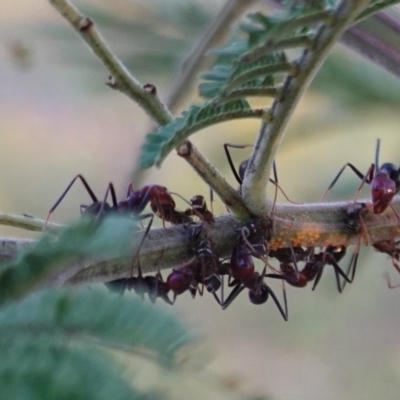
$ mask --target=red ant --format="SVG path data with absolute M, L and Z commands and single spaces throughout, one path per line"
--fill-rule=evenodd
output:
M 273 291 L 264 281 L 266 266 L 261 275 L 255 271 L 254 263 L 245 243 L 240 243 L 235 246 L 230 261 L 230 275 L 234 280 L 228 284 L 233 288 L 226 301 L 220 302 L 222 309 L 226 309 L 232 302 L 245 288 L 249 289 L 249 300 L 256 305 L 265 303 L 268 299 L 271 296 L 285 321 L 288 321 L 288 314 L 286 293 L 284 289 L 284 309 Z
M 165 187 L 158 185 L 148 185 L 138 190 L 134 190 L 131 184 L 129 185 L 126 199 L 122 201 L 118 202 L 113 184 L 109 183 L 105 196 L 103 201 L 99 201 L 84 177 L 78 173 L 70 183 L 50 210 L 46 220 L 46 224 L 52 214 L 64 198 L 77 179 L 81 181 L 92 200 L 92 204 L 88 206 L 81 204 L 81 212 L 85 214 L 94 215 L 97 219 L 104 213 L 114 212 L 127 213 L 131 213 L 135 215 L 139 215 L 149 202 L 154 213 L 165 221 L 175 224 L 179 223 L 192 222 L 191 218 L 183 213 L 175 210 L 175 203 L 171 195 Z M 111 194 L 112 205 L 108 204 L 107 200 L 109 194 Z
M 334 267 L 337 285 L 337 287 L 340 293 L 342 292 L 342 287 L 340 279 L 340 275 L 346 282 L 350 283 L 349 279 L 338 264 L 346 254 L 346 246 L 333 246 L 329 245 L 321 253 L 314 253 L 314 248 L 311 249 L 312 253 L 307 255 L 307 252 L 303 251 L 299 252 L 296 247 L 297 254 L 300 254 L 300 260 L 296 255 L 295 251 L 292 246 L 290 249 L 291 255 L 289 259 L 287 251 L 277 255 L 280 262 L 280 273 L 266 274 L 267 277 L 278 279 L 283 279 L 289 284 L 296 287 L 305 287 L 308 282 L 314 281 L 312 289 L 313 291 L 318 284 L 322 275 L 325 265 L 331 265 Z M 301 260 L 301 261 L 305 260 L 306 262 L 303 270 L 298 270 L 297 262 Z
M 190 199 L 189 203 L 191 207 L 191 208 L 186 209 L 184 213 L 187 215 L 192 216 L 197 216 L 203 221 L 207 223 L 213 223 L 214 221 L 214 217 L 213 213 L 209 210 L 208 209 L 206 202 L 203 196 L 201 195 L 195 195 Z
M 365 182 L 371 186 L 371 194 L 373 205 L 373 210 L 374 214 L 380 214 L 384 212 L 390 204 L 394 196 L 400 189 L 400 168 L 397 169 L 395 165 L 391 163 L 385 163 L 379 166 L 379 161 L 380 139 L 377 140 L 375 159 L 375 165 L 373 162 L 364 176 L 355 166 L 350 163 L 346 163 L 340 170 L 320 200 L 322 201 L 335 184 L 347 166 L 351 168 L 351 169 L 362 181 L 357 191 L 356 199 Z

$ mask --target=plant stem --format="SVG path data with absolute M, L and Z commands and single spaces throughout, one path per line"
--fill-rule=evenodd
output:
M 269 244 L 272 249 L 288 247 L 290 242 L 294 246 L 301 246 L 306 247 L 334 245 L 355 245 L 361 240 L 365 243 L 365 236 L 352 232 L 344 222 L 349 206 L 355 203 L 350 202 L 342 203 L 290 204 L 277 204 L 273 225 L 273 236 Z M 192 245 L 189 240 L 188 229 L 183 225 L 177 225 L 166 229 L 162 228 L 151 230 L 140 251 L 139 259 L 141 268 L 144 273 L 148 273 L 173 267 L 181 264 L 193 257 Z M 72 284 L 86 284 L 96 282 L 105 282 L 131 276 L 132 258 L 88 263 L 84 265 L 75 265 L 50 279 L 47 285 L 58 286 L 66 281 Z M 213 250 L 220 257 L 229 257 L 231 253 L 241 229 L 245 223 L 239 220 L 232 214 L 227 214 L 217 218 L 213 224 L 206 227 L 207 236 L 213 244 Z M 392 239 L 400 233 L 398 218 L 395 213 L 400 214 L 400 196 L 392 202 L 395 212 L 389 208 L 384 214 L 376 215 L 369 211 L 363 217 L 363 222 L 372 243 Z M 6 258 L 15 257 L 21 248 L 30 244 L 31 240 L 2 238 L 0 242 L 0 257 Z M 365 202 L 371 210 L 371 202 L 367 200 L 360 200 Z M 137 263 L 134 268 L 134 274 L 137 274 Z
M 0 225 L 10 226 L 27 230 L 40 232 L 45 230 L 55 234 L 59 229 L 63 227 L 64 225 L 48 222 L 46 227 L 45 220 L 37 219 L 33 217 L 24 215 L 16 215 L 4 213 L 0 212 Z
M 123 64 L 109 48 L 104 39 L 95 27 L 93 22 L 82 14 L 67 0 L 48 0 L 75 29 L 111 74 L 114 83 L 113 87 L 117 88 L 127 95 L 141 106 L 149 116 L 159 124 L 163 125 L 167 123 L 172 119 L 172 115 L 158 97 L 152 91 L 148 91 L 137 79 L 132 76 Z
M 219 195 L 225 205 L 231 209 L 231 210 L 238 218 L 243 219 L 249 218 L 251 214 L 244 203 L 243 199 L 236 190 L 235 190 L 227 183 L 225 179 L 216 168 L 215 168 L 208 162 L 203 160 L 204 156 L 195 148 L 189 143 L 185 143 L 178 147 L 178 155 L 185 159 L 190 158 L 190 163 L 191 165 L 202 179 L 207 182 L 212 189 Z
M 288 76 L 284 85 L 282 99 L 275 101 L 272 107 L 272 119 L 271 123 L 263 122 L 247 168 L 242 188 L 242 193 L 246 204 L 251 212 L 255 215 L 268 215 L 271 205 L 266 200 L 266 189 L 276 152 L 283 138 L 284 132 L 297 104 L 333 46 L 348 26 L 360 12 L 368 1 L 364 0 L 347 1 L 343 0 L 334 14 L 334 21 L 331 26 L 324 25 L 320 27 L 319 32 L 315 38 L 313 51 L 305 50 L 298 62 L 298 74 L 294 77 Z

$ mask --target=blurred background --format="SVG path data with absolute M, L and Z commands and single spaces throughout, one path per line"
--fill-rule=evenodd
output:
M 109 182 L 115 182 L 120 197 L 125 194 L 144 135 L 151 125 L 142 110 L 123 95 L 106 87 L 107 73 L 79 37 L 47 2 L 16 0 L 3 5 L 0 17 L 0 68 L 1 78 L 0 101 L 0 211 L 18 214 L 25 213 L 42 219 L 77 172 L 83 174 L 100 197 Z M 223 313 L 210 295 L 193 301 L 187 293 L 178 299 L 173 311 L 207 342 L 207 357 L 199 356 L 203 374 L 221 381 L 235 390 L 264 398 L 289 400 L 300 399 L 398 399 L 400 392 L 400 290 L 389 290 L 383 277 L 387 270 L 397 283 L 400 279 L 387 256 L 363 248 L 355 283 L 341 295 L 336 292 L 333 272 L 328 267 L 317 290 L 288 288 L 290 321 L 285 324 L 272 302 L 256 308 L 244 293 Z M 351 162 L 364 172 L 374 160 L 376 137 L 382 138 L 380 160 L 400 163 L 399 107 L 400 83 L 381 70 L 338 44 L 318 75 L 289 125 L 277 158 L 280 184 L 292 200 L 298 202 L 317 201 L 342 165 Z M 225 3 L 221 0 L 150 0 L 114 1 L 80 1 L 76 4 L 94 20 L 110 45 L 140 81 L 154 83 L 161 98 L 166 97 L 173 72 L 182 57 Z M 222 124 L 194 135 L 193 141 L 232 184 L 236 185 L 223 151 L 223 143 L 245 144 L 253 142 L 259 126 L 257 120 Z M 145 174 L 143 182 L 162 184 L 188 198 L 195 194 L 208 195 L 208 189 L 184 161 L 171 154 L 160 170 L 152 169 Z M 64 222 L 79 216 L 79 205 L 89 203 L 89 197 L 78 183 L 53 216 L 53 221 Z M 360 181 L 347 171 L 327 199 L 352 199 Z M 35 237 L 31 233 L 0 226 L 2 236 Z M 182 108 L 198 100 L 195 89 L 188 88 Z M 248 149 L 234 151 L 235 163 L 239 164 L 249 153 Z M 217 198 L 213 206 L 217 215 L 226 211 Z M 281 299 L 280 285 L 271 285 Z

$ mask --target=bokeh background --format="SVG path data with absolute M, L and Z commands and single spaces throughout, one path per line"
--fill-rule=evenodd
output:
M 79 37 L 45 0 L 15 0 L 2 5 L 0 17 L 0 211 L 18 214 L 26 213 L 42 219 L 65 187 L 77 173 L 82 173 L 99 195 L 103 194 L 108 181 L 114 182 L 120 196 L 124 195 L 136 161 L 139 148 L 150 123 L 143 111 L 123 95 L 105 86 L 107 73 Z M 336 292 L 333 271 L 327 269 L 317 290 L 288 288 L 290 321 L 284 323 L 273 303 L 257 307 L 249 303 L 244 293 L 223 313 L 209 295 L 193 302 L 188 294 L 179 298 L 173 310 L 193 331 L 206 338 L 207 356 L 198 355 L 203 374 L 224 382 L 236 390 L 273 399 L 398 399 L 400 394 L 400 290 L 389 290 L 383 277 L 385 270 L 399 283 L 400 278 L 386 256 L 364 248 L 360 258 L 356 282 L 341 295 Z M 279 180 L 289 197 L 296 202 L 317 201 L 339 168 L 350 161 L 365 172 L 374 158 L 376 138 L 381 137 L 381 160 L 400 163 L 400 82 L 342 46 L 338 45 L 318 75 L 290 123 L 277 157 Z M 145 0 L 117 1 L 96 0 L 76 3 L 93 18 L 116 53 L 142 82 L 153 82 L 162 98 L 167 95 L 169 82 L 179 61 L 223 5 L 223 1 Z M 236 186 L 223 151 L 222 143 L 252 143 L 257 132 L 259 122 L 247 121 L 223 124 L 196 134 L 192 140 L 224 174 Z M 184 161 L 171 154 L 160 170 L 152 169 L 143 177 L 145 182 L 162 184 L 188 198 L 195 194 L 208 195 L 208 189 Z M 79 216 L 79 205 L 89 202 L 87 193 L 77 184 L 55 214 L 52 220 L 62 222 Z M 360 181 L 348 171 L 330 195 L 329 199 L 351 199 Z M 31 233 L 0 226 L 2 236 L 33 237 Z M 183 107 L 197 100 L 196 92 L 188 87 Z M 248 150 L 237 150 L 234 157 L 238 165 L 248 154 Z M 217 214 L 226 212 L 217 198 L 213 206 Z M 272 284 L 279 297 L 281 286 Z

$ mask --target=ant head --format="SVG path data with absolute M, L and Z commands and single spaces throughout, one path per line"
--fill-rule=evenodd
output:
M 256 305 L 264 304 L 268 299 L 269 295 L 269 291 L 268 287 L 264 282 L 257 290 L 253 291 L 254 290 L 249 290 L 249 298 L 250 302 Z
M 194 195 L 190 200 L 190 204 L 192 207 L 199 208 L 203 208 L 205 203 L 205 200 L 203 196 L 201 195 Z
M 390 163 L 383 163 L 379 170 L 382 171 L 386 171 L 391 179 L 395 181 L 395 182 L 398 180 L 399 176 L 399 171 L 397 167 L 394 164 Z
M 218 276 L 214 274 L 204 279 L 204 283 L 206 288 L 208 292 L 213 293 L 220 289 L 221 285 L 221 280 Z
M 159 185 L 152 185 L 150 186 L 145 186 L 142 190 L 142 196 L 146 197 L 148 192 L 149 199 L 152 204 L 160 205 L 163 208 L 168 208 L 175 209 L 175 203 L 171 195 L 168 191 L 167 188 Z
M 345 256 L 347 248 L 346 247 L 342 245 L 338 246 L 334 246 L 330 245 L 326 247 L 325 252 L 326 253 L 332 255 L 335 261 L 337 262 L 341 261 L 344 256 Z
M 370 185 L 371 189 L 371 195 L 373 203 L 373 209 L 375 214 L 380 214 L 384 212 L 389 205 L 393 198 L 396 192 L 396 183 L 390 177 L 390 172 L 385 169 L 381 169 L 375 176 Z

